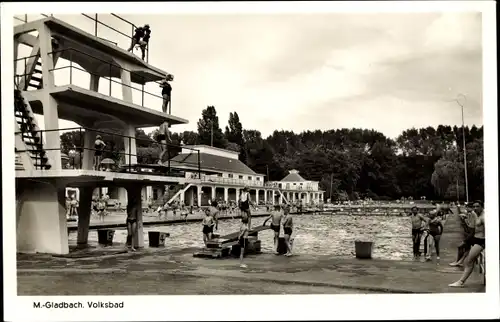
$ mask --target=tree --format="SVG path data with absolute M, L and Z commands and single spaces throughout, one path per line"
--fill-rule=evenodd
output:
M 198 122 L 198 138 L 199 144 L 211 145 L 212 137 L 213 134 L 213 146 L 220 148 L 226 148 L 227 142 L 222 131 L 219 126 L 219 120 L 217 116 L 215 106 L 209 106 L 202 111 L 202 118 Z
M 243 128 L 238 116 L 237 112 L 231 113 L 229 115 L 228 125 L 225 129 L 225 137 L 227 141 L 235 144 L 239 146 L 239 160 L 246 164 L 247 158 L 246 151 L 244 148 Z M 232 148 L 234 149 L 234 145 Z

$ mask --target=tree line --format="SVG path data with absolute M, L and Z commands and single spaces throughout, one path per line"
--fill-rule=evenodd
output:
M 207 106 L 197 124 L 197 131 L 171 132 L 171 144 L 177 146 L 203 144 L 239 152 L 241 161 L 258 173 L 266 175 L 269 181 L 281 180 L 292 169 L 297 169 L 304 178 L 320 182 L 320 188 L 326 191 L 325 197 L 340 200 L 368 198 L 383 200 L 406 198 L 436 200 L 465 200 L 464 152 L 463 143 L 465 138 L 469 200 L 484 198 L 483 127 L 463 127 L 441 125 L 437 127 L 413 128 L 405 130 L 394 140 L 373 129 L 344 128 L 325 131 L 316 130 L 297 133 L 290 131 L 275 131 L 265 139 L 256 129 L 244 129 L 237 112 L 230 113 L 228 123 L 224 130 L 220 126 L 215 106 Z M 139 128 L 136 135 L 138 162 L 152 164 L 158 163 L 159 149 L 156 143 L 157 130 L 147 134 Z M 71 154 L 77 159 L 81 132 L 75 131 L 61 134 L 62 153 Z M 123 138 L 109 135 L 102 135 L 110 150 L 106 156 L 118 162 L 125 159 L 117 151 L 124 151 Z M 170 149 L 170 158 L 181 152 L 181 147 Z

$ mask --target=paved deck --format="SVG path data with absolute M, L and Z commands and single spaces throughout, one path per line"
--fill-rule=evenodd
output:
M 239 260 L 234 258 L 217 260 L 194 258 L 193 253 L 200 249 L 180 249 L 170 245 L 165 248 L 145 248 L 135 252 L 124 252 L 123 245 L 104 248 L 94 248 L 72 252 L 72 258 L 64 258 L 47 255 L 17 255 L 18 295 L 134 295 L 227 294 L 306 294 L 375 293 L 445 293 L 484 292 L 485 288 L 478 273 L 473 273 L 464 288 L 448 288 L 448 284 L 458 279 L 461 273 L 461 269 L 449 267 L 448 263 L 454 259 L 460 236 L 456 216 L 449 216 L 442 239 L 443 244 L 441 265 L 435 262 L 427 262 L 368 260 L 360 260 L 353 258 L 334 258 L 325 255 L 303 254 L 287 257 L 270 254 L 252 255 L 245 259 L 248 269 L 239 269 Z

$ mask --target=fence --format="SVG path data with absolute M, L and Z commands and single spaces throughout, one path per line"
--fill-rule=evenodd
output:
M 179 176 L 185 177 L 184 172 L 174 166 L 170 166 L 170 159 L 183 149 L 187 149 L 198 155 L 198 163 L 197 161 L 198 174 L 201 175 L 201 168 L 200 163 L 199 150 L 171 144 L 164 144 L 157 142 L 150 138 L 138 138 L 95 129 L 80 127 L 48 130 L 31 131 L 34 133 L 38 132 L 40 135 L 40 142 L 44 142 L 44 137 L 48 133 L 59 132 L 61 140 L 61 147 L 49 149 L 43 148 L 46 151 L 52 151 L 57 150 L 61 151 L 62 159 L 63 169 L 79 169 L 117 172 L 142 173 L 158 175 Z M 100 135 L 105 145 L 103 148 L 96 147 L 94 140 L 86 142 L 86 134 L 90 134 L 88 138 Z M 159 158 L 161 155 L 161 151 L 165 151 L 163 166 L 158 165 Z M 132 148 L 134 141 L 137 148 L 138 153 L 132 154 Z M 36 152 L 33 150 L 15 150 L 18 152 Z M 87 154 L 93 157 L 92 164 L 90 164 L 90 158 L 85 158 Z M 24 133 L 22 132 L 15 132 L 16 135 Z M 182 164 L 182 161 L 175 162 Z M 39 170 L 44 168 L 37 167 Z
M 121 35 L 119 36 L 125 38 L 128 44 L 131 44 L 133 35 L 137 26 L 131 22 L 113 13 L 109 14 L 102 14 L 100 15 L 97 13 L 91 15 L 89 14 L 81 13 L 80 15 L 92 22 L 92 28 L 83 28 L 83 30 L 93 35 L 98 38 L 112 43 L 118 46 L 118 43 L 107 39 L 107 37 L 102 37 L 107 33 L 102 31 L 99 33 L 99 26 L 105 27 L 105 30 L 113 31 L 113 36 Z M 54 17 L 63 21 L 66 17 L 71 15 L 65 15 L 55 16 L 52 14 L 49 15 L 45 14 L 40 14 L 40 17 L 37 19 L 28 19 L 28 15 L 26 13 L 22 18 L 14 16 L 15 21 L 26 23 L 32 21 L 37 20 L 40 18 Z M 103 16 L 107 17 L 108 16 L 112 17 L 111 21 L 113 24 L 120 23 L 124 23 L 125 25 L 124 29 L 130 30 L 130 34 L 127 34 L 113 27 L 108 24 L 103 22 Z M 149 58 L 150 45 L 149 42 L 145 52 L 145 61 L 148 62 Z M 67 22 L 71 24 L 73 22 Z M 102 36 L 100 38 L 99 34 Z
M 256 187 L 264 187 L 264 183 L 262 182 L 257 181 L 240 179 L 226 178 L 217 177 L 215 176 L 201 175 L 201 181 L 204 182 L 216 183 L 227 184 L 240 185 L 244 185 Z
M 161 82 L 151 80 L 138 73 L 133 72 L 114 63 L 99 58 L 74 48 L 67 48 L 49 53 L 51 57 L 57 55 L 68 61 L 68 65 L 64 66 L 57 64 L 49 72 L 53 73 L 57 85 L 70 85 L 85 86 L 80 84 L 83 80 L 85 75 L 93 75 L 105 80 L 106 86 L 101 86 L 104 82 L 99 82 L 100 87 L 98 92 L 111 96 L 114 94 L 122 94 L 121 90 L 113 90 L 112 84 L 123 86 L 131 88 L 133 93 L 141 96 L 136 100 L 132 94 L 134 103 L 146 107 L 149 105 L 162 106 L 163 102 L 163 97 L 145 90 L 146 83 L 152 83 L 157 84 L 160 90 Z M 15 63 L 19 68 L 16 70 L 22 69 L 22 73 L 16 73 L 15 78 L 15 84 L 18 85 L 20 80 L 24 78 L 25 88 L 22 90 L 29 90 L 27 81 L 30 74 L 27 70 L 29 58 L 37 58 L 33 55 L 15 59 Z M 100 73 L 84 69 L 72 61 L 77 57 L 84 60 L 91 66 L 99 66 L 95 69 Z M 124 84 L 121 80 L 121 71 L 129 72 L 132 80 L 131 85 Z M 168 106 L 167 114 L 171 114 L 171 102 Z M 140 84 L 140 87 L 134 87 L 136 83 Z M 124 99 L 121 96 L 116 98 Z M 23 63 L 19 66 L 19 62 Z

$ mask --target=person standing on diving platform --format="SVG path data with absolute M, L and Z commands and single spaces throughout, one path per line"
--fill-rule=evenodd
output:
M 170 144 L 170 135 L 169 130 L 170 124 L 169 126 L 168 122 L 163 122 L 160 126 L 158 134 L 157 139 L 160 145 L 160 150 L 161 152 L 159 158 L 158 164 L 163 165 L 163 163 L 167 161 L 169 159 L 168 146 L 169 142 Z

